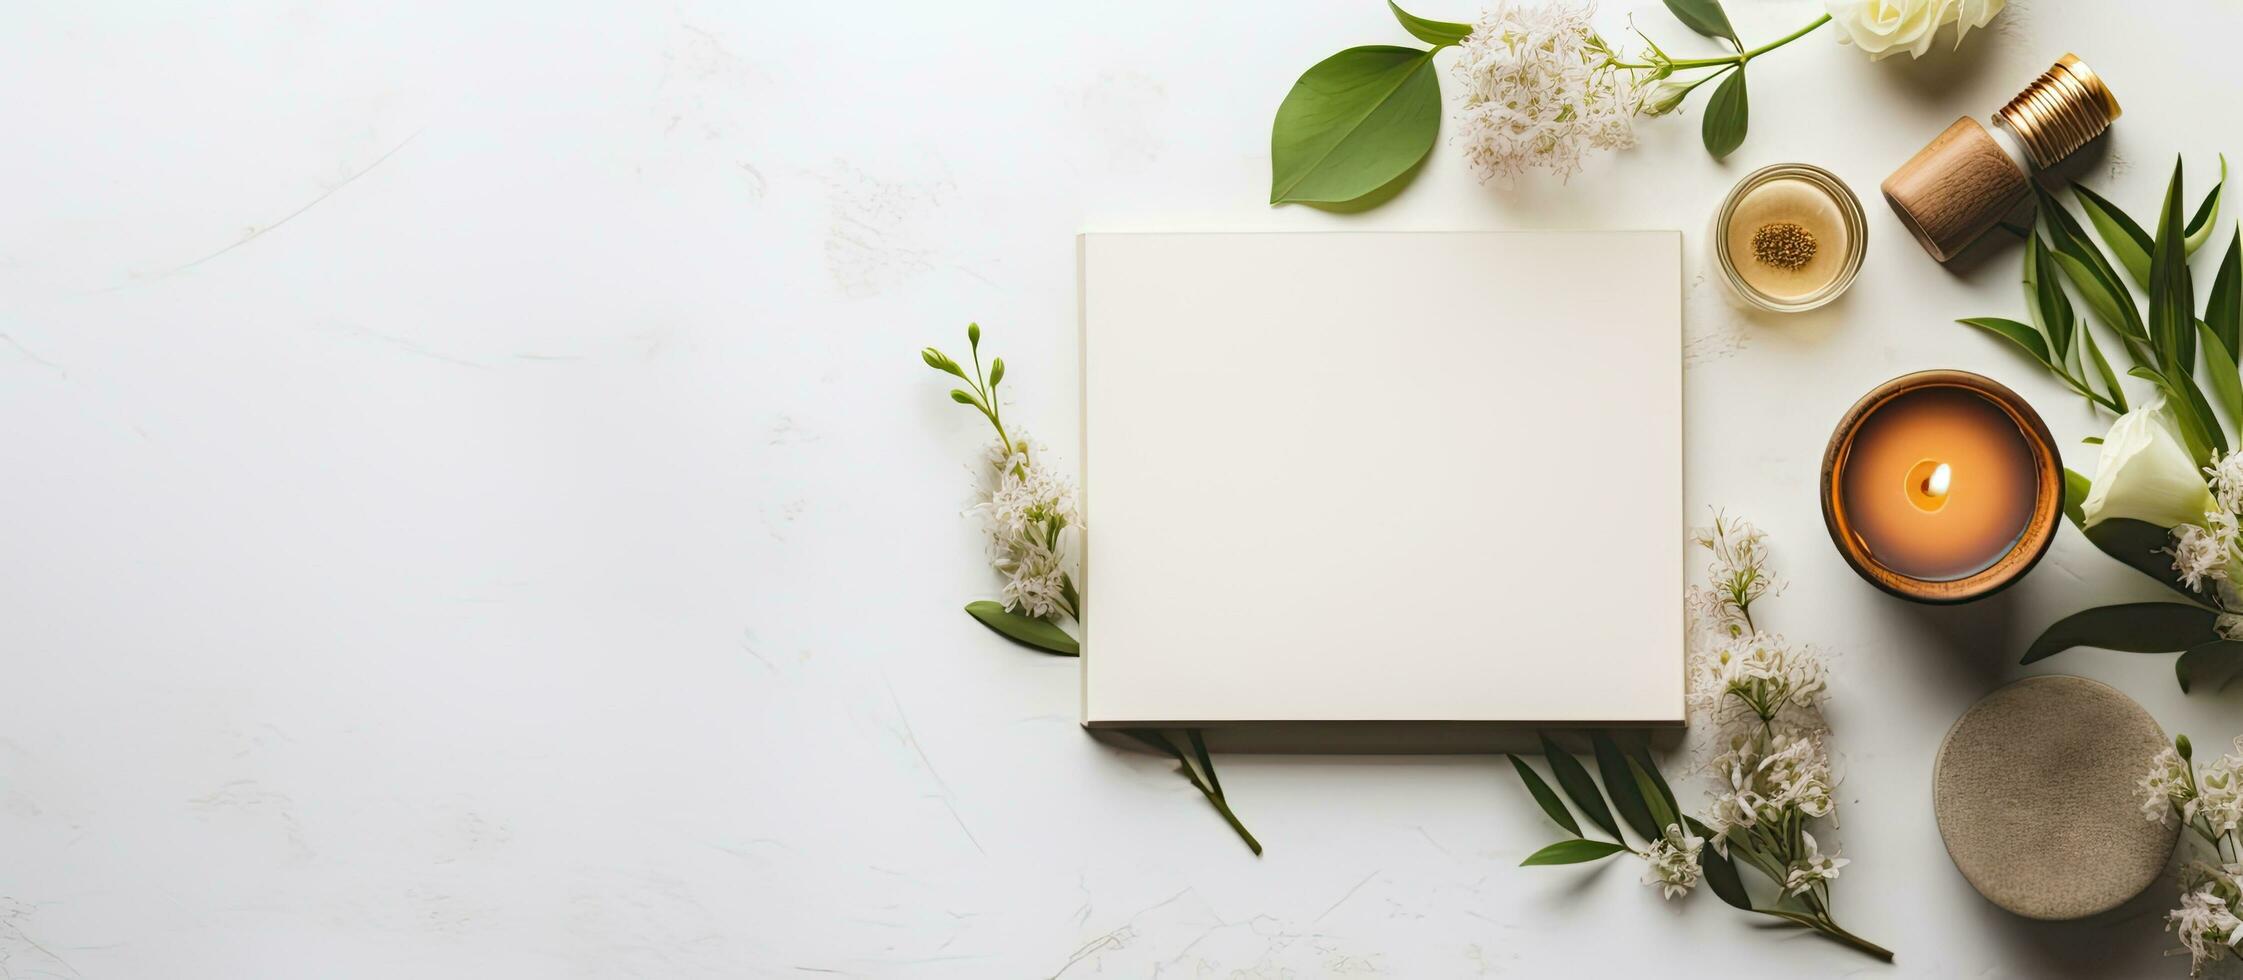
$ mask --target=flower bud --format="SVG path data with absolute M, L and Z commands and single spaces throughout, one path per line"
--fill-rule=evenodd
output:
M 969 323 L 967 333 L 970 345 L 977 348 L 981 333 L 978 323 Z
M 974 395 L 966 391 L 959 389 L 954 389 L 949 393 L 953 401 L 961 404 L 972 405 L 978 405 L 978 402 Z
M 2191 744 L 2186 734 L 2176 736 L 2175 747 L 2180 757 L 2185 761 L 2191 759 L 2192 755 Z
M 930 347 L 922 349 L 922 360 L 931 368 L 958 376 L 963 377 L 962 371 L 956 363 L 935 348 Z
M 1694 85 L 1671 80 L 1660 83 L 1645 99 L 1638 110 L 1641 114 L 1649 116 L 1659 116 L 1675 111 Z
M 992 362 L 988 380 L 989 387 L 993 388 L 1000 382 L 1004 375 L 1004 363 L 1000 357 Z

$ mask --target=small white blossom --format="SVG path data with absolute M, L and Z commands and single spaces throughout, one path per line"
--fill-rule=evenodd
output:
M 1613 52 L 1591 25 L 1592 6 L 1558 2 L 1537 6 L 1495 0 L 1458 48 L 1461 56 L 1452 70 L 1465 94 L 1457 139 L 1469 163 L 1481 180 L 1513 180 L 1529 169 L 1547 169 L 1564 178 L 1578 171 L 1584 148 L 1621 150 L 1634 146 L 1633 119 L 1645 97 L 1637 72 L 1613 66 Z
M 1720 720 L 1742 710 L 1761 722 L 1773 722 L 1788 708 L 1797 710 L 1792 721 L 1812 721 L 1828 688 L 1827 668 L 1811 650 L 1791 648 L 1781 638 L 1760 632 L 1726 641 L 1693 658 L 1690 690 L 1692 699 Z
M 1684 895 L 1698 883 L 1702 874 L 1699 858 L 1705 841 L 1702 837 L 1689 834 L 1681 824 L 1669 824 L 1661 838 L 1652 842 L 1642 855 L 1648 866 L 1642 876 L 1642 883 L 1659 887 L 1664 898 L 1670 899 Z
M 1693 541 L 1713 554 L 1707 569 L 1709 585 L 1702 587 L 1692 585 L 1687 592 L 1688 606 L 1699 628 L 1727 641 L 1754 632 L 1749 610 L 1753 602 L 1772 592 L 1777 582 L 1765 570 L 1767 555 L 1764 533 L 1745 520 L 1731 520 L 1717 513 L 1712 525 L 1693 530 Z
M 1819 882 L 1825 882 L 1839 878 L 1840 869 L 1851 863 L 1848 859 L 1822 855 L 1812 835 L 1802 832 L 1802 853 L 1789 865 L 1784 883 L 1785 894 L 1798 895 L 1804 893 Z
M 2216 834 L 2231 833 L 2243 824 L 2243 738 L 2238 738 L 2235 751 L 2199 768 L 2196 776 L 2197 796 L 2186 804 L 2183 815 L 2185 819 L 2203 818 Z
M 2204 469 L 2214 496 L 2220 507 L 2230 514 L 2243 513 L 2243 450 L 2238 450 L 2223 457 L 2215 458 L 2212 465 Z
M 2201 588 L 2205 580 L 2224 580 L 2227 576 L 2227 545 L 2215 533 L 2200 525 L 2184 524 L 2173 528 L 2167 553 L 2173 558 L 2173 568 L 2183 583 L 2192 590 Z

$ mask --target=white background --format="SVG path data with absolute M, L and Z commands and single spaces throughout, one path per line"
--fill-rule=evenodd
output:
M 11 977 L 1118 976 L 2181 975 L 2159 926 L 2167 885 L 2105 922 L 2035 925 L 1983 904 L 1945 859 L 1928 806 L 1929 765 L 1940 735 L 2052 618 L 2098 601 L 2157 593 L 2068 530 L 2023 586 L 1965 609 L 1911 607 L 1859 582 L 1827 544 L 1815 499 L 1816 467 L 1832 422 L 1866 388 L 1909 369 L 1984 370 L 2031 396 L 2081 468 L 2102 420 L 1957 315 L 2020 315 L 2015 249 L 1955 270 L 1932 264 L 1874 195 L 1881 177 L 1960 113 L 1985 114 L 2068 49 L 2106 75 L 2128 112 L 2084 172 L 2124 206 L 2149 210 L 2176 151 L 2203 177 L 2239 121 L 2230 55 L 2243 15 L 2232 3 L 2016 3 L 1959 55 L 1872 64 L 1822 31 L 1753 65 L 1752 137 L 1726 164 L 1698 148 L 1697 115 L 1644 122 L 1642 147 L 1509 190 L 1477 185 L 1446 141 L 1404 194 L 1360 216 L 1266 206 L 1269 118 L 1298 72 L 1342 46 L 1408 41 L 1375 0 L 1275 3 L 544 4 L 15 5 L 0 41 L 0 450 L 14 470 L 0 485 L 0 964 Z M 1076 451 L 1074 234 L 1085 229 L 1473 229 L 1679 227 L 1687 233 L 1688 501 L 1760 521 L 1793 583 L 1765 618 L 1835 657 L 1845 923 L 1899 951 L 1897 967 L 1747 920 L 1707 895 L 1665 904 L 1623 867 L 1517 869 L 1553 833 L 1498 756 L 1224 755 L 1231 798 L 1270 849 L 1256 860 L 1161 760 L 1086 736 L 1076 725 L 1076 664 L 1007 646 L 958 611 L 995 588 L 964 507 L 983 426 L 915 356 L 978 318 L 1010 368 L 1011 410 L 1065 459 Z M 1783 159 L 1826 164 L 1869 199 L 1870 256 L 1854 292 L 1820 314 L 1744 314 L 1704 275 L 1704 223 L 1738 175 Z M 2167 657 L 2079 651 L 2038 666 L 2111 680 L 2207 748 L 2243 729 L 2242 694 L 2180 696 Z M 1737 3 L 1747 41 L 1774 37 L 1815 16 L 1814 2 Z M 1706 50 L 1655 4 L 1636 2 L 1636 22 L 1673 50 Z M 1410 474 L 1368 444 L 1345 450 L 1410 492 Z M 1508 425 L 1564 425 L 1564 404 L 1525 411 Z M 1614 595 L 1614 616 L 1678 600 Z M 1627 479 L 1630 447 L 1609 446 L 1610 479 Z

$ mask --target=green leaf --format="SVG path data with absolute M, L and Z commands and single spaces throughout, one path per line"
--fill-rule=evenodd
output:
M 2195 318 L 2193 291 L 2184 246 L 2181 211 L 2183 188 L 2183 166 L 2177 158 L 2168 186 L 2151 257 L 2148 328 L 2151 344 L 2160 356 L 2162 372 L 2176 385 L 2193 374 L 2195 336 L 2192 325 Z
M 2050 239 L 2059 265 L 2101 321 L 2130 341 L 2146 340 L 2146 333 L 2130 292 L 2102 254 L 2086 240 L 2085 233 L 2061 202 L 2034 183 L 2034 191 L 2041 215 L 2046 219 Z
M 1976 317 L 1957 320 L 1962 324 L 1974 326 L 2009 340 L 2027 353 L 2044 366 L 2050 366 L 2050 355 L 2046 341 L 2032 326 L 2009 319 L 1993 317 Z
M 1618 826 L 1596 785 L 1582 765 L 1544 733 L 1538 733 L 1547 760 L 1560 786 L 1578 809 L 1594 823 L 1616 839 L 1622 838 Z
M 2043 239 L 2036 233 L 2029 235 L 2025 256 L 2023 282 L 2033 323 L 2048 339 L 2050 364 L 2075 372 L 2078 365 L 2077 347 L 2072 340 L 2077 321 L 2076 315 L 2057 277 L 2059 273 Z
M 2227 170 L 2224 153 L 2220 157 L 2220 180 L 2200 204 L 2197 210 L 2189 220 L 2185 228 L 2186 252 L 2191 255 L 2207 240 L 2220 210 Z
M 2239 381 L 2238 372 L 2229 366 L 2236 362 L 2230 350 L 2208 324 L 2198 320 L 2196 324 L 2200 341 L 2210 368 L 2208 372 L 2213 389 L 2232 424 L 2243 425 L 2243 381 Z
M 1439 47 L 1460 44 L 1474 29 L 1471 24 L 1433 20 L 1416 16 L 1401 9 L 1393 0 L 1389 0 L 1389 7 L 1395 17 L 1409 33 L 1421 40 Z
M 1646 840 L 1657 840 L 1662 834 L 1661 828 L 1654 823 L 1652 814 L 1628 768 L 1625 758 L 1609 735 L 1601 731 L 1594 731 L 1590 736 L 1602 783 L 1621 817 Z
M 2219 639 L 2214 629 L 2215 613 L 2193 605 L 2154 602 L 2125 604 L 2092 608 L 2062 619 L 2047 629 L 2029 648 L 2020 663 L 2031 663 L 2075 647 L 2088 646 L 2127 652 L 2168 652 L 2182 650 Z
M 2114 403 L 2117 413 L 2124 414 L 2130 409 L 2117 375 L 2101 351 L 2092 330 L 2081 324 L 2077 332 L 2089 355 L 2090 360 L 2105 385 L 2106 393 Z
M 1348 202 L 1385 186 L 1421 161 L 1434 145 L 1442 107 L 1432 51 L 1396 46 L 1366 46 L 1346 49 L 1314 65 L 1299 78 L 1277 111 L 1271 135 L 1272 182 L 1271 202 Z
M 2152 236 L 2120 209 L 2085 186 L 2075 183 L 2072 189 L 2106 245 L 2137 283 L 2145 288 L 2150 287 L 2151 255 L 2154 246 Z
M 1706 883 L 1723 901 L 1738 909 L 1752 910 L 1751 902 L 1732 859 L 1718 851 L 1712 843 L 1716 835 L 1697 819 L 1685 815 L 1684 819 L 1693 834 L 1707 840 L 1707 845 L 1700 851 L 1700 862 Z
M 1659 830 L 1659 836 L 1663 836 L 1666 828 L 1679 825 L 1679 817 L 1661 794 L 1660 787 L 1654 783 L 1646 770 L 1632 755 L 1623 759 L 1637 790 L 1646 805 L 1652 822 Z
M 1717 159 L 1725 157 L 1739 147 L 1747 134 L 1749 119 L 1748 98 L 1744 71 L 1741 65 L 1733 69 L 1723 69 L 1730 75 L 1716 89 L 1707 104 L 1702 123 L 1702 140 L 1709 153 Z
M 2205 594 L 2188 588 L 2174 571 L 2171 556 L 2166 552 L 2170 539 L 2169 530 L 2147 522 L 2128 518 L 2109 518 L 2084 531 L 2088 539 L 2106 554 L 2143 573 L 2183 596 L 2199 602 L 2205 602 Z M 2082 500 L 2085 492 L 2083 479 Z
M 1521 866 L 1539 866 L 1573 864 L 1593 861 L 1630 850 L 1626 845 L 1598 840 L 1578 838 L 1554 843 L 1536 852 L 1521 862 Z
M 2077 528 L 2085 530 L 2085 521 L 2082 506 L 2091 489 L 2091 479 L 2067 467 L 2064 471 L 2065 478 L 2063 511 Z
M 2224 688 L 2243 672 L 2243 643 L 2225 640 L 2220 640 L 2191 647 L 2182 653 L 2175 663 L 2176 678 L 2182 691 L 2187 694 L 2196 683 L 2208 683 L 2215 691 Z
M 2206 304 L 2205 321 L 2219 338 L 2230 355 L 2243 356 L 2243 227 L 2233 236 L 2215 275 Z M 2215 363 L 2214 370 L 2225 370 L 2227 366 Z
M 1681 815 L 1682 810 L 1673 792 L 1663 777 L 1655 761 L 1650 754 L 1648 736 L 1629 739 L 1622 747 L 1629 758 L 1639 765 L 1648 775 L 1659 796 L 1665 803 L 1670 814 Z
M 970 603 L 964 608 L 969 614 L 993 631 L 1023 645 L 1061 655 L 1076 656 L 1081 652 L 1079 642 L 1055 625 L 1045 620 L 1025 616 L 1005 609 L 999 602 L 984 600 Z
M 2185 379 L 2176 380 L 2148 367 L 2138 366 L 2129 370 L 2129 374 L 2152 382 L 2166 395 L 2166 407 L 2173 417 L 2189 456 L 2196 459 L 2208 458 L 2215 429 L 2207 429 L 2208 407 L 2200 413 L 2198 406 L 2204 399 L 2191 380 Z M 2209 423 L 2216 428 L 2216 420 Z
M 1577 821 L 1552 789 L 1533 769 L 1516 756 L 1507 754 L 1516 771 L 1540 807 L 1552 820 L 1577 837 L 1582 835 Z
M 1666 0 L 1666 6 L 1675 17 L 1695 32 L 1707 37 L 1724 38 L 1741 45 L 1734 30 L 1719 0 Z

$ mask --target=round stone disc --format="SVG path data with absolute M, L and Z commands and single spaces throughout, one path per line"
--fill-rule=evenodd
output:
M 2109 685 L 2075 676 L 2051 675 L 2022 679 L 1995 691 L 1967 710 L 1948 732 L 1935 761 L 1933 799 L 1938 827 L 1953 862 L 1973 887 L 1994 904 L 2019 915 L 2042 920 L 2069 920 L 2108 911 L 2138 894 L 2160 876 L 2175 846 L 2179 828 L 2145 820 L 2135 794 L 2136 785 L 2167 740 L 2160 726 L 2139 704 Z

